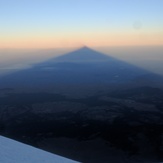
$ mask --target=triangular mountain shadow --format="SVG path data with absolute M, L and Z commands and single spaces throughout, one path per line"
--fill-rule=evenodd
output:
M 53 88 L 58 86 L 62 87 L 66 85 L 101 85 L 114 84 L 118 85 L 122 84 L 137 83 L 153 84 L 158 82 L 163 81 L 161 77 L 148 71 L 133 65 L 109 56 L 91 49 L 87 47 L 84 47 L 79 49 L 61 56 L 53 58 L 44 62 L 35 65 L 31 68 L 24 70 L 19 71 L 5 76 L 0 79 L 0 88 L 10 87 L 11 88 L 29 88 L 33 89 L 38 88 Z
M 113 58 L 101 53 L 94 50 L 85 46 L 81 48 L 67 54 L 64 54 L 64 55 L 48 60 L 52 63 L 53 62 L 96 62 L 105 61 L 113 59 Z

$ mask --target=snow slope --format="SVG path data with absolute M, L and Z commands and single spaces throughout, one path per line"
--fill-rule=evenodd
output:
M 36 148 L 30 146 L 4 137 L 0 136 L 0 163 L 77 163 L 77 162 L 63 157 L 52 154 Z

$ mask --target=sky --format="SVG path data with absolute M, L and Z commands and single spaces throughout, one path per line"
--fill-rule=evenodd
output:
M 85 45 L 93 47 L 108 46 L 132 46 L 163 45 L 163 9 L 162 11 L 163 4 L 163 0 L 90 0 L 0 0 L 0 48 L 52 48 L 75 47 L 79 47 Z

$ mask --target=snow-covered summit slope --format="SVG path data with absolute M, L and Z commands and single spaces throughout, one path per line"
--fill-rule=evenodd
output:
M 28 145 L 23 144 L 13 140 L 0 136 L 0 163 L 77 163 L 77 162 L 63 157 L 52 154 L 36 148 L 32 147 Z

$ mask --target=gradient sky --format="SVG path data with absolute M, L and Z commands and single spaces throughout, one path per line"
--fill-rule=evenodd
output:
M 108 46 L 131 45 L 163 45 L 163 0 L 0 0 L 0 48 L 45 48 L 72 47 L 85 45 L 92 46 Z

